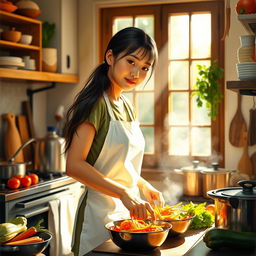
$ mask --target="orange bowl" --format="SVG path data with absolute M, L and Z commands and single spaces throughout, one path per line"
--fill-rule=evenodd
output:
M 14 31 L 3 31 L 1 35 L 3 40 L 14 42 L 16 43 L 20 41 L 21 37 L 21 33 L 20 31 L 16 31 L 12 30 Z
M 0 2 L 0 10 L 7 11 L 5 12 L 10 12 L 10 13 L 15 11 L 17 8 L 17 6 L 16 6 L 9 2 L 10 3 Z
M 18 13 L 18 14 L 32 18 L 36 18 L 37 17 L 41 14 L 41 10 L 33 9 L 17 9 L 16 13 Z

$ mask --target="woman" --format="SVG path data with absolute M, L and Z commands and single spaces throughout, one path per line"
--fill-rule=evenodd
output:
M 80 205 L 77 217 L 73 250 L 76 255 L 83 255 L 110 238 L 104 225 L 110 221 L 127 218 L 146 219 L 149 212 L 154 220 L 155 216 L 152 206 L 156 200 L 161 207 L 164 203 L 163 195 L 140 176 L 145 142 L 138 123 L 135 119 L 134 111 L 130 103 L 121 93 L 135 88 L 151 75 L 157 60 L 157 49 L 153 40 L 141 29 L 130 27 L 120 31 L 113 36 L 109 43 L 104 56 L 104 62 L 96 68 L 89 78 L 85 86 L 77 96 L 75 101 L 68 112 L 65 130 L 67 157 L 67 174 L 88 187 Z M 142 200 L 139 195 L 140 190 L 147 201 Z

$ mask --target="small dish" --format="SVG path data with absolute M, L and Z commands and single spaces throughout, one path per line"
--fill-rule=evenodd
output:
M 30 45 L 32 41 L 33 38 L 32 35 L 24 34 L 20 36 L 22 37 L 21 38 L 19 42 L 19 43 L 27 45 Z

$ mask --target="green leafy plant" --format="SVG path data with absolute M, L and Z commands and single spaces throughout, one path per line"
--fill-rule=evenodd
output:
M 212 64 L 208 66 L 204 65 L 197 65 L 198 71 L 198 75 L 196 79 L 196 83 L 194 87 L 195 91 L 192 95 L 197 97 L 196 99 L 197 105 L 198 107 L 202 107 L 204 102 L 206 104 L 205 105 L 208 110 L 208 116 L 210 116 L 215 121 L 218 114 L 218 107 L 220 102 L 223 95 L 221 90 L 221 86 L 219 80 L 221 79 L 223 75 L 224 69 L 222 68 L 217 65 L 217 61 L 215 60 Z
M 56 27 L 54 23 L 50 23 L 46 21 L 44 23 L 43 21 L 42 28 L 42 44 L 43 48 L 48 48 L 49 46 L 50 41 L 52 38 L 55 32 Z

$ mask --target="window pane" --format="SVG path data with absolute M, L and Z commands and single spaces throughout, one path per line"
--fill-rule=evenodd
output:
M 192 135 L 192 155 L 195 156 L 210 156 L 211 154 L 211 150 L 210 152 L 211 146 L 211 129 L 209 128 L 194 128 L 196 127 L 192 128 L 191 137 Z
M 119 31 L 127 27 L 133 26 L 133 17 L 121 17 L 119 18 L 115 18 L 113 24 L 113 34 L 114 34 Z
M 175 128 L 171 128 L 169 134 L 169 154 L 172 155 L 188 155 L 189 153 L 189 128 L 185 127 L 177 128 L 179 127 L 173 127 Z
M 169 41 L 168 39 L 169 45 L 168 44 L 169 49 L 169 58 L 172 59 L 179 59 L 188 58 L 189 56 L 189 16 L 187 15 L 182 15 L 178 16 L 170 16 L 169 19 L 168 31 Z
M 198 69 L 196 65 L 204 65 L 208 66 L 210 65 L 210 61 L 208 60 L 200 61 L 196 60 L 198 61 L 192 61 L 191 68 L 191 89 L 194 89 L 194 86 L 196 82 L 196 78 L 198 75 Z
M 173 92 L 175 93 L 170 93 L 169 98 L 169 124 L 172 125 L 181 125 L 188 124 L 189 122 L 189 94 L 186 92 L 178 93 L 180 92 Z
M 209 116 L 208 115 L 208 109 L 205 107 L 205 103 L 202 107 L 198 107 L 196 101 L 197 96 L 193 96 L 192 99 L 192 124 L 195 125 L 211 125 L 211 120 Z
M 147 124 L 153 124 L 154 120 L 154 94 L 152 93 L 138 93 L 136 98 L 137 102 L 137 112 L 138 118 L 140 123 Z
M 137 16 L 135 19 L 135 27 L 137 27 L 143 30 L 153 38 L 154 38 L 154 17 L 152 16 Z
M 188 89 L 189 87 L 189 65 L 188 61 L 171 61 L 169 64 L 169 70 L 168 74 L 169 76 L 169 80 L 168 85 L 169 83 L 169 88 L 175 90 Z
M 145 153 L 149 153 L 153 154 L 155 150 L 154 145 L 154 128 L 152 127 L 141 127 L 141 129 L 145 139 Z
M 191 35 L 192 47 L 191 45 L 192 58 L 205 58 L 210 57 L 211 53 L 211 14 L 195 14 L 191 16 Z

